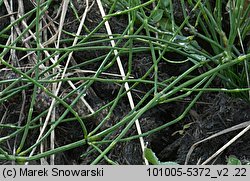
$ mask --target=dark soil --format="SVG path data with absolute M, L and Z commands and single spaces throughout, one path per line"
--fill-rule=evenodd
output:
M 164 160 L 172 160 L 171 158 L 174 153 L 174 157 L 175 156 L 173 161 L 175 161 L 181 164 L 184 164 L 187 154 L 191 146 L 195 143 L 209 136 L 236 125 L 249 120 L 250 114 L 250 107 L 249 103 L 237 98 L 232 98 L 227 95 L 223 94 L 210 94 L 205 96 L 201 99 L 208 105 L 202 106 L 197 104 L 192 111 L 192 114 L 187 119 L 195 121 L 192 125 L 189 130 L 187 130 L 183 136 L 176 140 L 159 153 L 159 157 L 160 157 Z M 199 162 L 201 163 L 214 153 L 225 144 L 239 132 L 239 130 L 237 130 L 215 138 L 208 141 L 200 144 L 192 153 L 188 164 L 196 164 Z M 219 156 L 213 164 L 225 164 L 227 156 L 234 155 L 241 160 L 245 160 L 249 159 L 249 133 L 247 133 L 237 141 L 234 143 Z
M 211 135 L 246 121 L 250 120 L 250 104 L 242 99 L 229 97 L 230 95 L 219 93 L 207 93 L 202 96 L 189 113 L 183 120 L 161 131 L 146 137 L 147 146 L 153 150 L 161 161 L 173 161 L 184 165 L 188 151 L 193 144 Z M 7 124 L 24 125 L 23 121 L 27 119 L 33 86 L 9 98 L 7 102 L 0 104 L 0 118 L 5 117 L 1 124 Z M 178 102 L 158 105 L 145 113 L 140 119 L 142 131 L 146 132 L 162 125 L 178 117 L 189 103 L 189 99 Z M 138 139 L 119 143 L 106 155 L 112 160 L 120 164 L 143 164 L 142 153 Z M 85 97 L 94 110 L 98 109 L 115 98 L 120 88 L 118 84 L 95 82 L 87 92 Z M 188 164 L 195 164 L 203 162 L 225 144 L 240 131 L 238 130 L 217 137 L 201 144 L 193 151 L 189 160 Z M 85 146 L 69 150 L 56 155 L 56 164 L 90 164 L 100 153 L 91 150 L 91 147 Z M 216 161 L 212 164 L 226 164 L 226 158 L 231 155 L 234 155 L 241 160 L 250 160 L 250 133 L 247 133 L 234 143 L 216 158 Z M 82 132 L 78 122 L 69 122 L 61 123 L 56 130 L 56 148 L 83 139 Z M 102 62 L 88 63 L 88 60 L 106 55 L 107 51 L 103 50 L 97 51 L 82 51 L 74 52 L 74 59 L 76 64 L 84 63 L 80 68 L 83 70 L 96 70 Z M 153 64 L 150 53 L 139 54 L 134 54 L 132 75 L 136 78 L 142 77 Z M 165 80 L 170 77 L 179 75 L 186 70 L 190 65 L 189 63 L 183 64 L 171 64 L 164 61 L 159 63 L 159 80 Z M 130 107 L 127 99 L 124 97 L 117 106 L 106 124 L 102 126 L 101 130 L 106 129 L 128 114 Z M 51 103 L 51 98 L 39 89 L 35 107 L 35 115 L 38 115 L 47 109 Z M 91 32 L 101 21 L 100 15 L 96 4 L 94 4 L 87 16 L 86 25 Z M 110 20 L 113 33 L 122 33 L 126 27 L 127 21 L 126 17 L 118 16 Z M 66 19 L 65 30 L 76 33 L 79 23 L 75 18 L 70 8 Z M 104 109 L 97 116 L 86 119 L 88 129 L 92 131 L 107 114 L 108 110 Z M 153 88 L 147 85 L 141 84 L 132 91 L 136 103 L 138 103 L 144 93 Z M 19 76 L 10 70 L 2 69 L 0 72 L 0 80 L 8 80 Z M 83 117 L 89 113 L 85 105 L 79 101 L 73 108 L 79 115 Z M 15 137 L 0 146 L 10 152 L 15 142 L 20 142 L 21 137 Z M 29 138 L 24 148 L 27 148 L 34 143 L 38 133 L 36 129 L 29 132 Z M 79 14 L 83 13 L 85 6 L 82 2 L 74 1 Z M 11 129 L 0 128 L 0 137 L 3 137 L 13 132 Z M 2 18 L 0 21 L 0 30 L 9 24 L 9 18 Z M 167 58 L 173 60 L 180 60 L 182 57 L 175 53 L 169 53 Z M 114 65 L 106 71 L 115 74 L 119 74 L 118 66 Z M 126 137 L 137 134 L 135 126 L 126 133 Z M 110 135 L 109 139 L 116 137 L 124 127 L 122 127 Z M 60 105 L 57 114 L 57 119 L 66 110 Z M 73 94 L 64 101 L 70 104 L 77 95 Z M 70 88 L 63 84 L 64 92 L 60 93 L 65 96 Z M 0 10 L 1 17 L 7 13 L 5 9 L 1 5 Z M 51 17 L 55 17 L 54 9 L 47 12 Z M 0 91 L 4 90 L 8 84 L 0 85 Z M 100 34 L 107 31 L 103 28 L 96 32 Z M 191 124 L 188 129 L 183 130 L 183 125 Z M 88 76 L 90 73 L 79 73 L 79 76 Z M 29 65 L 32 63 L 27 59 L 23 65 Z M 135 46 L 141 46 L 141 43 L 135 41 Z M 1 161 L 0 164 L 10 164 L 10 162 Z M 99 164 L 108 164 L 104 159 Z M 31 163 L 34 164 L 40 164 L 39 160 Z M 108 145 L 102 145 L 100 149 L 104 149 Z M 1 40 L 0 43 L 3 44 L 8 40 Z M 54 6 L 58 5 L 58 1 L 54 1 Z M 128 55 L 122 55 L 122 58 L 126 59 Z M 179 12 L 178 5 L 175 4 L 178 13 Z M 127 67 L 127 62 L 123 62 L 124 66 Z M 62 36 L 66 38 L 69 36 L 64 34 Z M 86 35 L 86 30 L 81 33 Z M 182 15 L 175 14 L 181 18 Z M 55 21 L 59 21 L 60 16 Z M 147 77 L 153 77 L 152 74 Z M 16 87 L 21 85 L 18 83 Z M 70 113 L 67 117 L 71 117 Z

